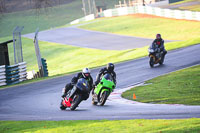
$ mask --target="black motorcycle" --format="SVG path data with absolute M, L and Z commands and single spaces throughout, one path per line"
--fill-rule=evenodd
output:
M 80 79 L 79 79 L 72 89 L 68 91 L 66 97 L 62 99 L 60 107 L 61 110 L 65 110 L 66 108 L 70 108 L 70 110 L 75 110 L 78 106 L 82 100 L 87 100 L 89 98 L 90 90 L 89 85 L 87 80 L 83 78 L 82 78 Z
M 161 53 L 159 48 L 158 48 L 154 50 L 154 49 L 149 48 L 148 52 L 149 50 L 149 56 L 150 58 L 149 63 L 150 67 L 154 67 L 154 64 L 160 63 L 158 64 L 162 65 L 164 61 L 163 53 L 164 54 L 162 50 Z

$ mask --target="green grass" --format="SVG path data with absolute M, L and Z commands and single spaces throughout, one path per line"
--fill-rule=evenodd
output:
M 118 132 L 122 133 L 137 132 L 135 133 L 142 132 L 154 133 L 157 132 L 168 132 L 172 133 L 173 132 L 180 133 L 187 132 L 198 133 L 200 130 L 200 119 L 196 118 L 195 118 L 190 119 L 170 120 L 142 120 L 144 119 L 138 120 L 117 120 L 113 121 L 107 120 L 93 120 L 87 121 L 89 120 L 65 121 L 0 121 L 0 132 L 5 133 L 34 132 L 36 133 L 41 132 L 49 133 L 56 132 L 66 132 L 81 133 L 79 132 L 94 133 L 92 132 L 100 133 L 105 132 L 103 133 Z
M 43 9 L 40 10 L 40 14 L 38 16 L 35 9 L 24 11 L 17 12 L 11 13 L 7 13 L 2 16 L 1 15 L 0 26 L 0 37 L 11 36 L 12 34 L 13 29 L 17 26 L 24 26 L 23 34 L 28 33 L 35 32 L 35 31 L 38 26 L 40 30 L 43 30 L 67 24 L 68 23 L 73 20 L 84 16 L 83 11 L 80 9 L 82 8 L 81 1 L 77 0 L 75 0 L 75 1 L 68 4 L 61 5 L 50 8 L 49 7 L 47 12 Z
M 122 16 L 118 17 L 108 18 L 99 19 L 96 23 L 92 23 L 87 25 L 80 26 L 81 28 L 98 31 L 114 33 L 115 34 L 125 35 L 141 37 L 150 38 L 155 38 L 156 33 L 161 33 L 163 38 L 163 39 L 174 40 L 187 40 L 196 38 L 200 38 L 199 36 L 200 34 L 200 22 L 181 20 L 169 19 L 165 18 L 161 18 L 153 16 L 148 15 L 136 14 L 137 15 Z
M 132 100 L 133 93 L 135 93 L 136 97 L 137 97 L 136 101 L 147 103 L 154 103 L 163 104 L 161 103 L 168 104 L 177 104 L 196 105 L 200 105 L 200 65 L 196 66 L 178 71 L 162 76 L 156 78 L 148 81 L 144 83 L 152 83 L 152 84 L 145 86 L 141 86 L 133 88 L 132 89 L 127 91 L 122 94 L 122 97 Z
M 179 7 L 179 9 L 186 10 L 196 11 L 200 12 L 200 3 L 199 5 L 195 5 L 187 6 Z
M 84 16 L 84 14 L 82 10 L 82 1 L 80 0 L 75 0 L 70 3 L 52 7 L 45 9 L 47 10 L 42 9 L 38 12 L 37 13 L 35 9 L 17 12 L 9 13 L 7 13 L 2 16 L 0 14 L 0 38 L 2 37 L 11 36 L 12 34 L 13 29 L 17 26 L 24 26 L 23 34 L 35 32 L 36 28 L 38 28 L 39 26 L 40 31 L 52 28 L 61 26 L 66 25 L 70 22 L 76 19 L 78 19 Z M 105 0 L 105 4 L 107 5 L 107 8 L 113 8 L 114 6 L 117 2 L 117 0 Z M 101 2 L 98 2 L 97 5 L 101 5 Z
M 200 4 L 194 4 L 196 5 L 191 5 L 181 6 L 176 9 L 185 10 L 196 11 L 200 11 Z M 197 1 L 200 2 L 200 0 L 185 0 L 181 1 L 170 4 L 169 5 L 168 7 L 175 5 L 177 5 L 187 3 L 193 2 Z
M 195 1 L 199 1 L 197 0 L 184 0 L 177 2 L 169 4 L 172 5 L 176 5 L 185 3 Z

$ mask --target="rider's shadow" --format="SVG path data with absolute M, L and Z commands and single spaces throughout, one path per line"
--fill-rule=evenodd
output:
M 112 105 L 106 105 L 108 104 L 102 106 L 98 105 L 93 105 L 93 108 L 105 108 L 112 107 Z
M 67 109 L 61 111 L 64 111 L 69 112 L 67 111 L 72 112 L 76 112 L 83 111 L 87 111 L 89 110 L 84 108 L 81 108 L 73 110 Z
M 168 66 L 164 64 L 161 65 L 157 64 L 158 65 L 153 65 L 155 66 L 149 69 L 153 69 L 158 68 L 164 68 Z

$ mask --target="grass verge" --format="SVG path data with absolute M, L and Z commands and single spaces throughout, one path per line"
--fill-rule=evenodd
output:
M 137 97 L 136 101 L 147 103 L 169 104 L 177 104 L 196 105 L 200 105 L 200 65 L 199 65 L 189 68 L 188 68 L 181 70 L 162 76 L 156 78 L 145 82 L 146 83 L 152 83 L 152 84 L 145 86 L 141 86 L 133 88 L 132 89 L 127 91 L 122 94 L 122 97 L 131 100 L 134 92 Z
M 155 16 L 151 15 L 139 14 L 133 14 L 135 15 L 122 16 L 118 17 L 106 18 L 97 19 L 99 21 L 93 20 L 97 22 L 81 26 L 79 27 L 81 28 L 98 31 L 107 32 L 123 35 L 134 36 L 148 38 L 155 38 L 155 36 L 158 32 L 162 35 L 163 39 L 172 40 L 187 40 L 199 38 L 200 30 L 200 22 L 195 21 L 179 20 L 160 17 Z
M 198 133 L 200 130 L 200 119 L 196 118 L 191 118 L 191 119 L 169 120 L 142 120 L 144 119 L 138 120 L 117 120 L 113 121 L 109 120 L 93 120 L 87 121 L 89 120 L 65 121 L 0 121 L 0 132 L 6 133 L 15 132 L 15 133 L 22 132 L 43 132 L 47 133 L 54 132 L 74 132 L 72 133 L 83 132 L 92 133 L 94 132 L 99 133 L 103 132 L 107 133 L 114 132 L 146 132 L 150 133 L 161 132 L 174 132 L 178 133 L 187 132 Z
M 196 5 L 187 6 L 179 7 L 179 9 L 185 10 L 196 11 L 200 12 L 200 4 Z
M 189 3 L 194 2 L 200 2 L 200 0 L 181 0 L 183 1 L 176 2 L 168 5 L 167 7 L 173 6 L 175 5 L 179 5 L 181 6 L 176 8 L 178 9 L 185 10 L 196 11 L 200 11 L 200 4 L 189 4 Z M 182 6 L 181 4 L 186 4 Z M 188 3 L 188 6 L 187 4 Z
M 183 0 L 173 3 L 169 4 L 171 5 L 176 5 L 186 3 L 195 1 L 199 1 L 197 0 Z

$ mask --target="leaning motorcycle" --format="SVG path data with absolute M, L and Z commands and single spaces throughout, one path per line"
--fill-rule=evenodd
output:
M 154 50 L 154 49 L 149 48 L 148 50 L 149 52 L 149 56 L 150 58 L 149 63 L 150 67 L 154 67 L 154 64 L 158 64 L 158 62 L 161 66 L 162 65 L 164 61 L 163 54 L 164 54 L 162 50 L 161 53 L 159 48 L 158 48 Z
M 99 105 L 103 106 L 105 103 L 110 94 L 116 86 L 112 77 L 110 74 L 105 74 L 101 79 L 101 80 L 96 87 L 95 86 L 94 93 L 92 95 L 92 103 L 93 105 L 97 105 L 99 102 Z
M 70 108 L 70 110 L 75 110 L 81 102 L 81 101 L 86 100 L 89 98 L 90 90 L 89 85 L 87 80 L 83 78 L 82 78 L 80 79 L 79 79 L 72 89 L 68 91 L 66 97 L 62 99 L 60 107 L 61 110 L 65 110 L 66 108 Z

